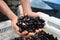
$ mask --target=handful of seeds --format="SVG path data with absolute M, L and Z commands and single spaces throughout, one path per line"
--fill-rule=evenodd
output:
M 27 30 L 29 32 L 35 32 L 36 29 L 43 28 L 45 24 L 45 22 L 42 18 L 41 20 L 40 17 L 33 18 L 33 17 L 26 15 L 27 16 L 23 16 L 19 17 L 18 22 L 17 24 L 20 29 L 19 31 L 22 32 L 25 30 Z

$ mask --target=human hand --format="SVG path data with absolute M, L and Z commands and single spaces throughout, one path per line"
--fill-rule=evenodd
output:
M 33 12 L 28 13 L 30 14 L 25 13 L 24 17 L 26 15 L 33 17 L 33 18 L 38 17 L 40 17 L 41 20 L 42 19 L 42 15 L 41 18 L 40 15 L 40 14 Z M 34 32 L 29 32 L 27 36 L 27 37 L 34 36 L 35 32 L 37 32 L 40 32 L 41 31 L 40 27 L 39 29 L 34 30 L 36 31 Z
M 35 17 L 39 17 L 38 16 L 42 19 L 42 15 L 41 17 L 40 14 L 27 10 L 30 11 L 25 13 L 25 11 L 24 13 L 22 8 L 20 4 L 20 12 L 22 16 L 28 15 L 35 18 Z M 26 35 L 25 36 L 25 37 L 29 37 L 34 36 L 35 33 L 33 32 L 31 32 Z M 36 29 L 36 32 L 40 32 L 42 30 L 40 29 Z M 27 32 L 28 32 L 28 31 L 27 30 Z
M 19 32 L 19 28 L 16 24 L 18 19 L 18 17 L 14 17 L 12 21 L 11 19 L 12 26 L 17 34 L 23 37 L 27 37 L 26 36 L 28 33 L 28 31 L 25 31 L 21 32 L 23 33 Z

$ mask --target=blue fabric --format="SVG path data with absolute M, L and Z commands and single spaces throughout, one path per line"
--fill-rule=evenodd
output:
M 60 1 L 58 0 L 32 0 L 30 4 L 32 7 L 40 8 L 45 9 L 53 9 L 45 3 L 42 1 L 48 1 L 53 3 L 60 4 Z
M 30 5 L 33 7 L 37 8 L 48 9 L 53 9 L 50 7 L 41 0 L 34 0 L 32 1 L 31 1 Z
M 45 1 L 54 2 L 52 3 L 60 4 L 60 0 L 43 0 Z

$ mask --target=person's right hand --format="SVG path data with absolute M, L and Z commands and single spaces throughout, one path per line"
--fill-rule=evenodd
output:
M 16 24 L 18 20 L 18 19 L 17 15 L 16 17 L 12 18 L 11 22 L 12 24 L 12 26 L 15 32 L 22 37 L 28 38 L 29 37 L 34 36 L 34 33 L 30 33 L 32 32 L 28 33 L 29 32 L 25 30 L 21 33 L 20 31 L 19 33 L 19 28 Z
M 14 17 L 12 21 L 11 19 L 12 26 L 16 33 L 23 37 L 27 37 L 26 36 L 28 33 L 28 31 L 24 31 L 21 33 L 19 32 L 19 28 L 16 24 L 18 19 L 18 17 Z

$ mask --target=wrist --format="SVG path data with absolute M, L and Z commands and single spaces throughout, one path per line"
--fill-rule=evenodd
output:
M 33 13 L 34 12 L 31 12 L 27 13 L 27 15 L 32 15 Z
M 18 17 L 14 14 L 12 14 L 7 17 L 12 21 L 17 19 Z
M 15 17 L 12 17 L 11 21 L 13 21 L 19 18 L 17 16 L 13 16 Z
M 28 11 L 30 12 L 24 12 L 25 15 L 32 15 L 32 11 Z

